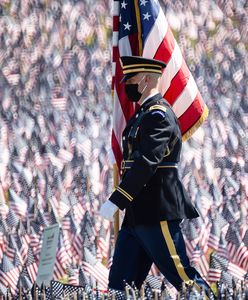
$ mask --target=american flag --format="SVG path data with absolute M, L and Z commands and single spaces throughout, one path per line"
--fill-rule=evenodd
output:
M 201 248 L 200 251 L 200 255 L 199 260 L 197 264 L 197 268 L 202 276 L 205 277 L 207 276 L 209 269 L 209 264 L 206 256 L 202 250 Z
M 97 242 L 97 246 L 100 251 L 101 255 L 102 253 L 103 258 L 107 258 L 108 256 L 110 244 L 110 228 L 108 228 L 106 232 L 105 227 L 104 229 L 103 225 L 102 225 L 99 232 L 99 236 Z
M 108 274 L 109 272 L 107 268 L 96 259 L 88 249 L 84 247 L 84 259 L 82 264 L 84 272 L 98 281 L 100 286 L 103 288 L 107 288 L 108 284 Z
M 66 297 L 70 298 L 71 295 L 74 295 L 74 293 L 79 292 L 82 290 L 83 291 L 82 287 L 72 286 L 74 285 L 68 284 L 64 284 L 60 282 L 56 281 L 51 281 L 51 285 L 53 297 L 57 298 L 55 299 Z
M 17 249 L 14 237 L 11 235 L 9 235 L 9 241 L 8 246 L 5 252 L 6 256 L 8 256 L 8 258 L 12 261 L 13 261 L 16 251 L 16 247 Z
M 29 236 L 30 240 L 30 247 L 34 250 L 32 251 L 38 252 L 41 247 L 40 235 L 36 233 L 34 227 L 31 227 L 30 230 L 31 231 Z
M 213 221 L 209 237 L 208 242 L 208 247 L 214 249 L 214 250 L 218 250 L 218 248 L 220 237 L 220 227 L 218 223 L 214 220 Z
M 19 220 L 14 211 L 10 208 L 9 207 L 9 212 L 6 219 L 6 223 L 8 224 L 8 227 L 16 228 L 19 222 Z
M 202 255 L 201 247 L 199 245 L 199 243 L 198 243 L 195 248 L 190 260 L 192 265 L 196 266 L 198 263 L 200 259 L 201 253 Z
M 88 287 L 89 289 L 88 283 L 89 285 L 89 280 L 83 270 L 81 266 L 79 269 L 79 285 L 84 287 Z
M 114 1 L 113 8 L 113 65 L 112 70 L 113 74 L 112 87 L 114 98 L 113 129 L 112 136 L 112 146 L 117 164 L 120 165 L 122 157 L 121 148 L 121 136 L 127 122 L 135 111 L 136 107 L 128 101 L 124 92 L 124 84 L 119 82 L 123 76 L 119 59 L 122 56 L 136 55 L 145 57 L 158 59 L 164 61 L 167 65 L 162 75 L 160 87 L 160 91 L 163 96 L 171 105 L 179 120 L 180 126 L 184 140 L 190 137 L 207 116 L 208 110 L 199 92 L 195 82 L 182 56 L 181 52 L 169 26 L 158 0 L 124 0 L 120 1 Z
M 14 267 L 14 266 L 7 256 L 4 255 L 2 260 L 2 264 L 0 266 L 0 284 L 2 284 L 6 286 L 6 287 L 10 287 L 11 289 L 12 294 L 15 294 L 20 273 L 18 267 Z
M 79 256 L 80 258 L 82 255 L 82 251 L 83 243 L 84 245 L 87 239 L 88 241 L 88 236 L 86 232 L 82 230 L 80 232 L 76 234 L 72 243 L 72 244 L 75 254 Z
M 70 235 L 66 234 L 68 233 L 64 231 L 63 237 L 64 245 L 66 251 L 69 257 L 72 258 L 73 256 L 72 254 L 73 248 L 71 244 L 71 242 Z
M 71 224 L 70 216 L 71 216 L 69 212 L 64 216 L 63 217 L 61 224 L 62 222 L 62 226 L 63 230 L 70 230 L 70 222 Z
M 17 267 L 21 272 L 23 265 L 23 264 L 20 258 L 20 255 L 18 251 L 16 251 L 15 256 L 13 262 L 14 267 Z
M 16 237 L 16 248 L 19 254 L 20 259 L 22 263 L 23 264 L 26 260 L 27 258 L 28 246 L 27 244 L 22 242 L 21 238 L 18 234 Z
M 194 252 L 196 246 L 199 241 L 199 239 L 197 231 L 193 222 L 189 222 L 188 230 L 183 233 L 186 235 L 186 239 L 185 241 L 187 254 L 190 258 L 191 257 L 193 252 Z
M 210 258 L 210 265 L 208 275 L 208 280 L 211 282 L 216 282 L 220 280 L 222 269 L 220 264 L 214 255 L 211 255 Z
M 9 192 L 9 204 L 12 209 L 16 214 L 17 216 L 21 217 L 25 217 L 27 212 L 27 203 L 22 198 L 17 195 L 15 191 L 10 189 Z
M 211 224 L 208 219 L 206 220 L 205 220 L 199 232 L 199 244 L 201 245 L 202 249 L 204 252 L 205 253 L 207 251 L 208 247 L 208 243 L 209 235 Z
M 79 268 L 75 267 L 68 267 L 67 270 L 68 279 L 68 283 L 74 285 L 79 285 Z
M 24 290 L 31 290 L 33 285 L 29 276 L 27 269 L 24 267 L 20 275 L 20 284 Z
M 7 293 L 7 286 L 6 288 L 5 284 L 2 283 L 0 279 L 0 292 L 1 294 L 6 295 Z
M 61 98 L 53 98 L 51 101 L 51 102 L 55 109 L 59 110 L 60 111 L 64 111 L 66 110 L 67 102 L 67 98 L 63 97 L 59 97 Z
M 242 244 L 242 246 L 245 244 L 243 244 L 240 236 L 238 230 L 234 224 L 231 224 L 228 229 L 226 236 L 227 246 L 228 252 L 229 250 L 230 257 L 233 261 L 237 261 L 239 252 L 237 250 Z
M 82 220 L 85 213 L 85 211 L 83 207 L 82 203 L 78 202 L 77 204 L 73 205 L 73 209 L 75 221 L 78 223 L 80 223 Z
M 54 277 L 56 280 L 60 280 L 64 275 L 65 274 L 65 270 L 58 258 L 57 256 L 54 267 Z
M 57 259 L 62 268 L 65 270 L 67 265 L 68 265 L 70 261 L 70 256 L 69 258 L 68 254 L 65 249 L 64 244 L 62 232 L 60 232 L 59 239 L 58 250 L 56 256 Z
M 217 252 L 217 254 L 227 259 L 229 258 L 229 252 L 227 248 L 227 243 L 223 235 L 223 233 L 220 237 L 220 240 Z
M 28 253 L 26 265 L 27 270 L 31 280 L 32 280 L 33 283 L 36 279 L 37 274 L 38 270 L 38 265 L 37 261 L 34 256 L 32 251 L 31 248 L 29 248 Z
M 247 271 L 224 258 L 215 253 L 213 253 L 211 257 L 211 259 L 212 263 L 214 259 L 215 263 L 214 264 L 215 269 L 221 269 L 223 273 L 223 271 L 228 272 L 231 276 L 235 276 L 233 277 L 242 281 L 242 280 L 244 280 Z M 211 265 L 210 263 L 210 267 L 211 269 Z M 212 273 L 212 270 L 211 271 Z
M 69 212 L 70 208 L 70 203 L 68 198 L 67 195 L 64 194 L 64 191 L 61 195 L 61 199 L 59 200 L 61 200 L 59 204 L 59 214 L 60 218 L 62 218 Z
M 27 259 L 29 246 L 30 242 L 30 238 L 28 233 L 26 231 L 22 223 L 20 221 L 19 231 L 18 229 L 17 244 L 18 248 L 20 252 L 21 257 L 24 263 Z

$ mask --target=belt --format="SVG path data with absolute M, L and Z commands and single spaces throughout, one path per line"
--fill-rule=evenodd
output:
M 163 162 L 162 160 L 158 166 L 158 168 L 177 168 L 178 166 L 178 164 L 174 162 Z M 129 169 L 131 168 L 134 161 L 135 160 L 123 160 L 121 163 L 121 169 L 124 170 Z

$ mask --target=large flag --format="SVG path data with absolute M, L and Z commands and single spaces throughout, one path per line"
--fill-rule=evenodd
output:
M 163 72 L 160 87 L 160 91 L 163 96 L 171 105 L 179 121 L 182 134 L 183 140 L 187 140 L 206 118 L 208 114 L 208 110 L 199 92 L 195 82 L 183 58 L 180 50 L 166 19 L 158 0 L 123 0 L 119 1 L 115 0 L 113 7 L 113 75 L 112 88 L 114 99 L 113 126 L 112 139 L 112 148 L 116 161 L 119 167 L 122 159 L 121 142 L 121 136 L 126 124 L 135 111 L 136 107 L 132 103 L 128 101 L 124 92 L 124 84 L 119 82 L 123 76 L 119 59 L 121 56 L 130 55 L 136 55 L 145 57 L 158 59 L 164 61 L 167 65 Z

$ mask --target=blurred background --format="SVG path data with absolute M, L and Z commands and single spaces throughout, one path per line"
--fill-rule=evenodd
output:
M 113 250 L 113 232 L 112 225 L 100 217 L 98 211 L 100 206 L 108 197 L 113 189 L 112 166 L 109 158 L 112 115 L 111 80 L 112 42 L 112 0 L 91 0 L 0 0 L 0 210 L 0 293 L 5 294 L 8 285 L 14 295 L 20 282 L 24 288 L 30 289 L 36 277 L 41 245 L 41 236 L 45 227 L 58 222 L 60 226 L 59 242 L 53 279 L 73 284 L 94 284 L 97 279 L 104 288 Z M 191 261 L 210 282 L 221 280 L 229 285 L 247 278 L 248 262 L 248 172 L 247 160 L 248 152 L 248 87 L 247 83 L 248 63 L 248 6 L 246 1 L 239 0 L 213 1 L 207 0 L 164 1 L 160 2 L 187 64 L 209 109 L 209 117 L 188 142 L 184 142 L 180 170 L 185 186 L 200 213 L 200 218 L 182 223 L 187 245 L 187 251 Z M 11 285 L 5 274 L 11 274 L 14 269 L 17 274 Z M 159 272 L 154 266 L 150 274 L 159 278 Z M 89 265 L 94 266 L 100 275 L 91 273 Z

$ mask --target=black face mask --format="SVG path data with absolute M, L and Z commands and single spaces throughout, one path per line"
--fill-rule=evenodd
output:
M 133 102 L 138 102 L 140 99 L 142 95 L 138 90 L 139 84 L 137 83 L 135 84 L 126 84 L 125 87 L 125 92 L 129 100 Z
M 142 95 L 147 87 L 147 85 L 143 88 L 142 92 L 140 92 L 138 91 L 139 85 L 143 80 L 145 77 L 144 75 L 143 77 L 138 83 L 134 84 L 125 84 L 125 92 L 129 100 L 133 102 L 138 102 L 140 99 Z

